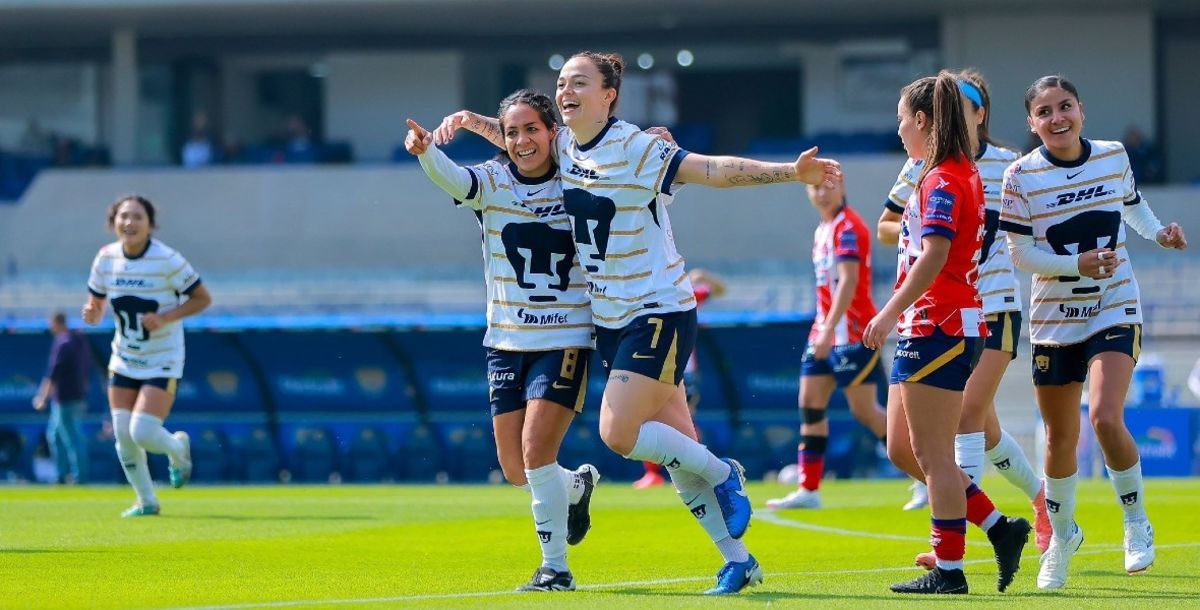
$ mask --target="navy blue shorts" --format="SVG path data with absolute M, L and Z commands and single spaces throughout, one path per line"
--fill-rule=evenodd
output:
M 172 396 L 176 396 L 178 380 L 177 378 L 158 377 L 146 379 L 137 379 L 122 375 L 110 370 L 108 380 L 109 386 L 118 388 L 129 389 L 137 391 L 144 386 L 156 387 L 165 391 Z
M 528 401 L 535 399 L 543 399 L 551 401 L 578 412 L 582 412 L 586 391 L 591 350 L 570 348 L 568 349 L 531 352 L 518 352 L 488 349 L 487 356 L 489 387 L 489 401 L 492 417 L 525 408 Z
M 962 392 L 981 355 L 986 340 L 982 337 L 958 337 L 948 335 L 936 328 L 933 334 L 925 337 L 902 338 L 897 345 L 889 383 L 894 384 L 903 382 L 920 383 L 944 389 Z
M 1017 349 L 1022 321 L 1022 314 L 1018 311 L 1006 311 L 986 315 L 985 320 L 989 333 L 985 343 L 985 349 L 991 349 L 1010 353 L 1010 360 L 1017 357 Z
M 1117 352 L 1129 355 L 1136 363 L 1140 356 L 1142 339 L 1140 324 L 1113 326 L 1093 335 L 1083 342 L 1075 344 L 1059 346 L 1033 345 L 1033 382 L 1035 386 L 1046 385 L 1061 385 L 1085 381 L 1090 361 L 1097 355 L 1104 352 Z
M 828 357 L 822 360 L 816 359 L 811 345 L 804 353 L 801 363 L 801 377 L 809 376 L 830 375 L 834 376 L 838 388 L 843 388 L 857 386 L 865 382 L 880 384 L 884 382 L 879 352 L 865 347 L 860 343 L 837 346 L 833 346 Z
M 616 370 L 630 371 L 676 386 L 682 381 L 687 362 L 696 344 L 697 332 L 697 320 L 695 308 L 686 311 L 644 315 L 636 318 L 623 328 L 615 329 L 597 327 L 597 348 L 606 373 Z

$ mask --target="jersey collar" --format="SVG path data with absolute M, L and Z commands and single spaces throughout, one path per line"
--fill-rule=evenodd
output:
M 610 117 L 604 128 L 591 140 L 586 143 L 578 145 L 578 150 L 582 152 L 586 152 L 601 142 L 608 131 L 615 123 L 618 119 L 615 117 Z
M 1090 140 L 1081 137 L 1080 140 L 1082 147 L 1081 155 L 1076 159 L 1072 161 L 1067 161 L 1059 159 L 1051 154 L 1045 145 L 1041 146 L 1039 150 L 1045 159 L 1055 166 L 1062 168 L 1074 168 L 1082 166 L 1089 160 L 1091 151 Z
M 143 250 L 137 254 L 131 255 L 126 254 L 123 247 L 121 247 L 121 252 L 124 258 L 128 260 L 135 260 L 144 257 L 150 248 L 153 242 L 152 238 L 149 237 Z
M 554 178 L 558 171 L 557 165 L 552 163 L 547 173 L 539 177 L 527 177 L 522 175 L 514 163 L 510 161 L 508 164 L 508 168 L 513 178 L 519 183 L 527 185 L 536 185 L 545 183 Z

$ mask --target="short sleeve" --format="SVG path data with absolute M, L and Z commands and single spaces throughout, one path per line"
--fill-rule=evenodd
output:
M 107 294 L 107 287 L 104 276 L 103 261 L 104 261 L 103 250 L 101 250 L 94 259 L 91 267 L 88 282 L 88 290 L 91 295 L 100 298 L 104 298 Z
M 168 286 L 175 291 L 182 294 L 190 294 L 200 283 L 200 278 L 198 274 L 180 253 L 174 252 L 169 258 L 168 263 L 169 269 L 167 279 Z
M 834 236 L 834 255 L 837 261 L 862 261 L 859 237 L 855 231 L 852 224 L 848 222 L 844 222 L 839 225 L 836 230 Z
M 966 201 L 962 186 L 957 180 L 947 180 L 944 174 L 938 173 L 927 175 L 921 186 L 922 199 L 921 204 L 921 238 L 932 235 L 938 235 L 950 239 L 954 238 L 961 210 Z
M 1000 221 L 999 229 L 1013 233 L 1028 236 L 1033 236 L 1030 207 L 1020 180 L 1020 167 L 1018 163 L 1014 163 L 1004 172 Z
M 635 185 L 664 194 L 671 194 L 671 187 L 681 162 L 688 153 L 672 143 L 658 136 L 644 132 L 638 132 L 632 135 L 628 147 L 630 162 L 637 161 L 631 176 Z
M 916 186 L 916 181 L 922 168 L 922 162 L 910 158 L 906 162 L 899 174 L 883 206 L 888 210 L 898 214 L 902 214 L 906 205 Z

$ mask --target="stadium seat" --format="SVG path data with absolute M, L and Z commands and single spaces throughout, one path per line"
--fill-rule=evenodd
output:
M 95 436 L 89 438 L 88 445 L 89 467 L 88 482 L 97 484 L 120 483 L 125 481 L 118 458 L 115 452 L 114 439 Z
M 298 429 L 296 433 L 294 450 L 290 464 L 293 481 L 306 482 L 330 482 L 330 476 L 337 470 L 336 451 L 332 437 L 323 428 L 315 427 Z
M 766 442 L 759 428 L 753 425 L 743 424 L 736 430 L 730 450 L 730 455 L 739 461 L 745 469 L 747 478 L 757 478 L 762 477 L 767 469 L 767 464 L 773 463 L 773 458 L 764 450 Z
M 385 437 L 372 427 L 363 427 L 352 441 L 347 456 L 346 472 L 348 480 L 359 482 L 380 482 L 390 478 L 389 473 L 389 454 Z
M 256 427 L 240 442 L 241 448 L 240 454 L 242 462 L 239 474 L 243 475 L 245 481 L 257 483 L 279 481 L 280 462 L 276 447 L 267 430 L 261 427 Z
M 430 428 L 424 425 L 418 425 L 409 434 L 397 451 L 397 473 L 399 479 L 408 481 L 431 482 L 435 480 L 439 473 L 443 471 L 442 454 L 440 447 Z
M 493 438 L 489 429 L 482 425 L 471 425 L 453 429 L 447 432 L 447 469 L 452 480 L 472 482 L 486 481 L 491 471 L 499 468 L 496 456 Z
M 228 480 L 229 474 L 227 455 L 228 444 L 223 433 L 215 428 L 209 427 L 191 436 L 191 447 L 193 466 L 192 480 L 209 483 Z
M 24 446 L 24 439 L 20 432 L 11 428 L 2 428 L 0 432 L 0 479 L 22 478 L 22 450 Z

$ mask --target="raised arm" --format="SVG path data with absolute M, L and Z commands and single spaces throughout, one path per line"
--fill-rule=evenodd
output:
M 484 138 L 497 147 L 503 149 L 505 145 L 498 118 L 489 117 L 465 110 L 461 110 L 446 117 L 434 131 L 434 143 L 441 145 L 447 144 L 453 140 L 455 133 L 458 129 L 466 129 Z
M 800 181 L 809 184 L 825 183 L 831 187 L 841 176 L 840 165 L 837 161 L 816 157 L 818 148 L 814 147 L 802 153 L 794 163 L 775 163 L 730 156 L 713 156 L 691 153 L 681 160 L 676 178 L 679 183 L 698 184 L 719 188 Z
M 461 201 L 472 198 L 472 192 L 477 190 L 476 178 L 469 170 L 456 164 L 432 143 L 435 137 L 413 120 L 409 118 L 406 122 L 410 129 L 405 140 L 405 146 L 407 151 L 417 157 L 422 168 L 434 183 L 454 198 Z

